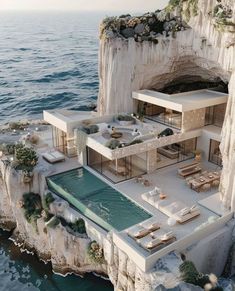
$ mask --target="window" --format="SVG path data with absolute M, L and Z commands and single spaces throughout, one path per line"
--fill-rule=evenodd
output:
M 52 127 L 52 133 L 53 147 L 54 147 L 61 152 L 65 154 L 67 154 L 67 134 L 61 130 L 53 126 Z
M 181 162 L 190 159 L 194 158 L 194 152 L 196 148 L 197 140 L 198 139 L 194 138 L 188 140 L 170 145 L 160 148 L 157 149 L 157 168 L 161 168 Z
M 169 109 L 155 105 L 154 105 L 147 103 L 145 105 L 145 117 L 149 119 L 166 125 L 179 129 L 181 129 L 182 123 L 182 113 L 178 112 L 174 110 Z
M 97 152 L 90 148 L 87 148 L 88 166 L 89 166 L 110 180 L 114 183 L 118 183 L 138 176 L 146 173 L 147 165 L 147 153 L 140 154 L 138 155 L 134 155 L 115 160 L 109 160 Z
M 212 140 L 211 138 L 210 142 L 209 157 L 209 161 L 221 167 L 222 167 L 222 156 L 220 150 L 220 142 L 215 140 Z

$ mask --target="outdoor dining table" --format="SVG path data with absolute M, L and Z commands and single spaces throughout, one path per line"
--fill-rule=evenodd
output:
M 191 180 L 191 181 L 190 185 L 191 189 L 196 190 L 196 191 L 200 189 L 200 187 L 206 184 L 212 184 L 213 181 L 220 179 L 220 174 L 217 172 L 210 172 L 208 173 L 203 175 L 198 178 Z

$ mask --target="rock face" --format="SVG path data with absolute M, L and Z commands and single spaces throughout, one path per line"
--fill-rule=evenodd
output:
M 24 184 L 22 177 L 22 173 L 18 172 L 11 168 L 8 163 L 3 163 L 0 159 L 0 226 L 6 229 L 10 230 L 14 229 L 12 237 L 16 244 L 35 253 L 42 259 L 46 261 L 51 261 L 54 271 L 64 274 L 72 272 L 79 274 L 83 274 L 87 272 L 93 272 L 109 277 L 111 281 L 117 290 L 152 290 L 160 284 L 170 288 L 176 286 L 178 282 L 178 267 L 182 261 L 174 254 L 170 255 L 159 262 L 161 268 L 154 270 L 147 274 L 144 273 L 136 267 L 135 263 L 128 258 L 128 255 L 119 250 L 113 242 L 112 233 L 105 234 L 99 231 L 91 224 L 86 221 L 86 229 L 88 237 L 78 237 L 69 232 L 60 224 L 55 228 L 47 227 L 42 217 L 37 220 L 37 227 L 38 231 L 36 231 L 32 224 L 27 222 L 21 207 L 22 194 L 31 191 L 43 195 L 46 187 L 44 174 L 49 174 L 49 169 L 45 172 L 40 165 L 34 172 L 33 179 L 30 183 Z M 105 263 L 101 264 L 97 264 L 90 260 L 87 254 L 88 245 L 92 240 L 96 240 L 103 249 L 104 253 Z M 51 208 L 51 212 L 61 216 L 66 219 L 73 216 L 80 215 L 70 208 L 67 203 L 55 201 Z
M 136 109 L 132 99 L 132 92 L 141 89 L 153 89 L 160 90 L 173 82 L 197 82 L 201 81 L 214 82 L 219 79 L 229 84 L 229 98 L 223 130 L 223 135 L 221 148 L 223 157 L 223 170 L 221 188 L 221 199 L 225 207 L 235 210 L 235 186 L 234 182 L 235 166 L 235 157 L 234 153 L 235 143 L 235 119 L 235 39 L 235 2 L 227 0 L 222 1 L 210 0 L 193 1 L 170 1 L 174 3 L 181 3 L 182 14 L 192 29 L 176 32 L 175 37 L 159 35 L 157 36 L 158 44 L 146 41 L 140 43 L 131 38 L 124 40 L 118 37 L 110 39 L 100 39 L 100 86 L 98 102 L 98 114 L 113 114 L 127 111 L 132 112 Z M 171 24 L 164 23 L 165 29 Z M 134 29 L 140 29 L 139 23 Z
M 11 238 L 21 247 L 34 252 L 42 259 L 46 261 L 51 261 L 54 271 L 64 274 L 72 272 L 79 274 L 83 274 L 87 272 L 94 272 L 109 277 L 116 290 L 140 291 L 144 290 L 148 291 L 155 290 L 164 290 L 177 287 L 175 290 L 186 290 L 187 284 L 179 285 L 180 281 L 179 267 L 182 261 L 178 254 L 172 253 L 158 260 L 154 268 L 147 273 L 142 272 L 130 258 L 114 244 L 112 232 L 106 233 L 100 230 L 90 221 L 86 221 L 86 228 L 87 236 L 78 236 L 68 231 L 65 227 L 60 224 L 53 228 L 47 226 L 43 218 L 39 218 L 36 223 L 38 231 L 25 218 L 21 202 L 23 193 L 31 191 L 38 193 L 42 196 L 46 190 L 45 176 L 52 173 L 50 168 L 46 169 L 39 165 L 34 172 L 31 183 L 23 183 L 23 174 L 12 169 L 9 164 L 0 160 L 0 227 L 6 228 L 10 230 L 14 230 Z M 192 260 L 198 259 L 200 263 L 197 263 L 200 269 L 206 272 L 213 272 L 220 274 L 230 246 L 229 243 L 224 244 L 220 242 L 231 241 L 231 234 L 233 225 L 226 227 L 223 231 L 223 236 L 215 234 L 213 241 L 214 248 L 211 248 L 211 242 L 206 240 L 199 243 L 184 251 L 185 255 Z M 51 213 L 61 217 L 68 221 L 73 221 L 80 216 L 79 213 L 69 207 L 68 203 L 63 201 L 58 198 L 50 207 Z M 95 263 L 91 261 L 87 253 L 89 243 L 95 239 L 103 250 L 105 262 L 101 264 Z M 207 262 L 213 262 L 215 255 L 218 251 L 219 248 L 223 260 L 218 256 L 217 264 L 210 264 Z M 203 248 L 206 252 L 201 252 Z

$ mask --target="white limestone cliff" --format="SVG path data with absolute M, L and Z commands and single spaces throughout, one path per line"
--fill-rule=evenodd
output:
M 38 166 L 34 173 L 31 183 L 23 183 L 23 174 L 13 169 L 6 163 L 0 161 L 0 226 L 9 230 L 14 230 L 11 238 L 22 248 L 33 252 L 39 256 L 42 260 L 51 262 L 54 271 L 62 274 L 73 273 L 82 275 L 88 272 L 94 272 L 108 277 L 114 286 L 115 290 L 141 291 L 143 290 L 150 291 L 156 288 L 173 288 L 181 284 L 180 280 L 179 267 L 182 262 L 179 254 L 172 253 L 164 257 L 157 261 L 155 267 L 147 273 L 142 272 L 129 257 L 114 244 L 112 232 L 108 234 L 98 230 L 91 221 L 86 220 L 86 227 L 87 237 L 82 237 L 76 236 L 67 231 L 60 223 L 56 228 L 47 227 L 42 217 L 37 220 L 38 233 L 35 229 L 25 218 L 21 203 L 23 193 L 31 191 L 43 195 L 46 187 L 44 175 L 49 173 L 50 169 L 44 169 Z M 206 239 L 186 249 L 184 252 L 188 259 L 195 260 L 198 268 L 204 272 L 213 272 L 220 276 L 223 269 L 230 246 L 233 223 L 222 231 L 220 230 L 213 238 L 213 249 L 211 246 L 211 239 Z M 79 213 L 70 208 L 67 202 L 56 201 L 51 206 L 51 212 L 60 216 L 68 220 L 73 217 L 80 217 Z M 92 240 L 96 240 L 103 249 L 104 253 L 105 263 L 101 265 L 97 264 L 90 260 L 87 254 L 88 245 Z M 183 285 L 177 290 L 184 290 L 188 285 Z M 220 250 L 220 255 L 218 255 L 218 247 Z
M 191 28 L 183 31 L 177 32 L 175 37 L 158 36 L 158 45 L 150 41 L 137 42 L 132 38 L 125 39 L 121 38 L 102 38 L 100 42 L 100 62 L 99 66 L 100 86 L 98 105 L 98 111 L 100 115 L 130 111 L 128 112 L 133 112 L 135 108 L 131 97 L 133 91 L 141 89 L 161 89 L 172 81 L 177 80 L 191 79 L 196 82 L 201 79 L 212 81 L 218 78 L 229 83 L 229 98 L 226 116 L 223 129 L 223 136 L 221 148 L 223 157 L 223 163 L 224 167 L 223 171 L 221 187 L 221 199 L 225 207 L 235 210 L 235 184 L 234 180 L 235 164 L 235 156 L 234 154 L 235 142 L 234 136 L 235 132 L 235 59 L 235 28 L 222 30 L 214 25 L 214 20 L 211 14 L 214 8 L 219 3 L 215 0 L 199 0 L 197 15 L 190 18 L 189 24 Z M 231 21 L 235 22 L 235 2 L 227 0 L 221 4 L 227 4 L 231 7 L 233 14 Z

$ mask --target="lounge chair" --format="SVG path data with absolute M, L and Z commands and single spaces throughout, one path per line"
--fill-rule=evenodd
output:
M 52 164 L 59 162 L 65 161 L 65 156 L 60 152 L 55 150 L 53 151 L 47 152 L 42 154 L 42 157 L 48 162 Z
M 145 221 L 139 224 L 140 226 L 145 228 L 146 229 L 150 232 L 152 232 L 160 229 L 160 227 L 159 223 L 151 220 L 152 221 Z
M 190 207 L 184 204 L 183 202 L 179 201 L 170 202 L 167 200 L 163 200 L 158 203 L 158 207 L 157 207 L 160 211 L 166 215 L 171 218 L 174 218 L 177 222 L 181 224 L 186 222 L 200 215 L 200 210 L 198 206 L 196 205 L 194 205 Z
M 159 194 L 152 195 L 152 194 L 148 192 L 149 193 L 145 193 L 141 195 L 142 199 L 148 203 L 154 206 L 155 206 L 155 202 L 156 204 L 159 200 Z
M 149 235 L 143 238 L 137 240 L 137 242 L 140 246 L 149 251 L 150 251 L 158 247 L 163 246 L 167 244 L 171 243 L 176 239 L 173 233 L 174 232 L 169 232 L 164 234 L 153 238 L 151 235 Z
M 148 235 L 151 231 L 152 230 L 149 230 L 140 225 L 136 225 L 132 227 L 127 230 L 127 234 L 131 237 L 135 239 L 143 238 L 144 237 Z

